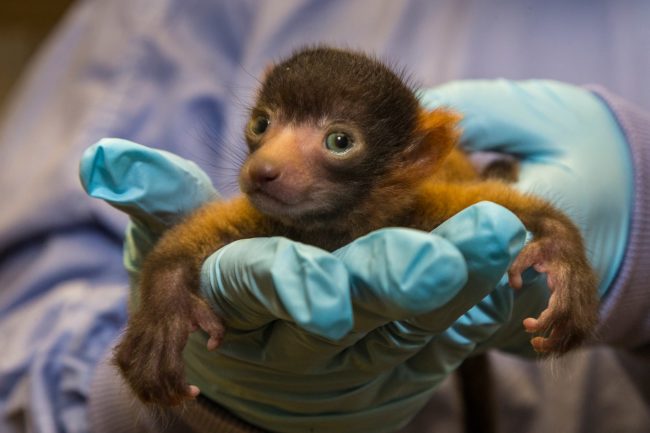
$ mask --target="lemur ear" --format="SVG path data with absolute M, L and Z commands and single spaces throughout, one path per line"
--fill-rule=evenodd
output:
M 401 182 L 417 183 L 428 178 L 434 174 L 436 170 L 444 161 L 451 152 L 459 139 L 460 131 L 458 126 L 461 116 L 455 112 L 445 109 L 440 108 L 428 111 L 421 109 L 419 113 L 413 140 L 401 155 L 392 172 L 392 179 Z
M 399 166 L 395 171 L 402 180 L 409 182 L 415 182 L 429 178 L 449 154 L 456 144 L 460 135 L 458 124 L 461 118 L 460 114 L 443 108 L 437 108 L 433 110 L 420 109 L 413 141 L 403 154 Z
M 422 139 L 419 145 L 419 156 L 430 161 L 429 163 L 436 165 L 444 160 L 454 147 L 459 139 L 460 133 L 459 123 L 462 118 L 460 114 L 447 109 L 439 108 L 432 110 L 421 110 L 419 116 L 418 125 Z

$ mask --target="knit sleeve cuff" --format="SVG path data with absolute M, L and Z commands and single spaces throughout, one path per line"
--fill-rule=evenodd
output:
M 608 293 L 601 304 L 597 338 L 603 343 L 628 348 L 635 348 L 650 344 L 650 114 L 599 87 L 587 87 L 608 106 L 623 131 L 629 145 L 634 167 L 634 205 L 627 249 L 617 275 Z

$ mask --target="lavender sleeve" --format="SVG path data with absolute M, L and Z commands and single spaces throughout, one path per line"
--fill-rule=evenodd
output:
M 635 348 L 650 344 L 650 289 L 648 283 L 650 279 L 650 113 L 639 108 L 606 90 L 597 86 L 590 89 L 607 104 L 623 130 L 630 148 L 634 166 L 634 206 L 627 249 L 615 280 L 601 306 L 598 337 L 602 342 L 616 346 L 628 348 Z

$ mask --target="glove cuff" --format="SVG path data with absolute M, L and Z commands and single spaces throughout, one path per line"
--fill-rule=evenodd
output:
M 623 131 L 629 145 L 634 167 L 634 206 L 627 248 L 616 278 L 601 305 L 600 322 L 597 335 L 600 340 L 606 343 L 629 348 L 638 347 L 650 343 L 650 298 L 648 290 L 648 281 L 650 281 L 650 209 L 650 113 L 645 111 L 598 87 L 591 86 L 587 88 L 601 98 L 609 108 Z

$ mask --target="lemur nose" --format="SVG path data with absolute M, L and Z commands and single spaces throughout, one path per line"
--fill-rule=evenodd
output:
M 258 186 L 261 187 L 279 178 L 281 171 L 280 167 L 271 161 L 259 160 L 257 161 L 252 161 L 248 169 L 249 175 L 252 182 Z

